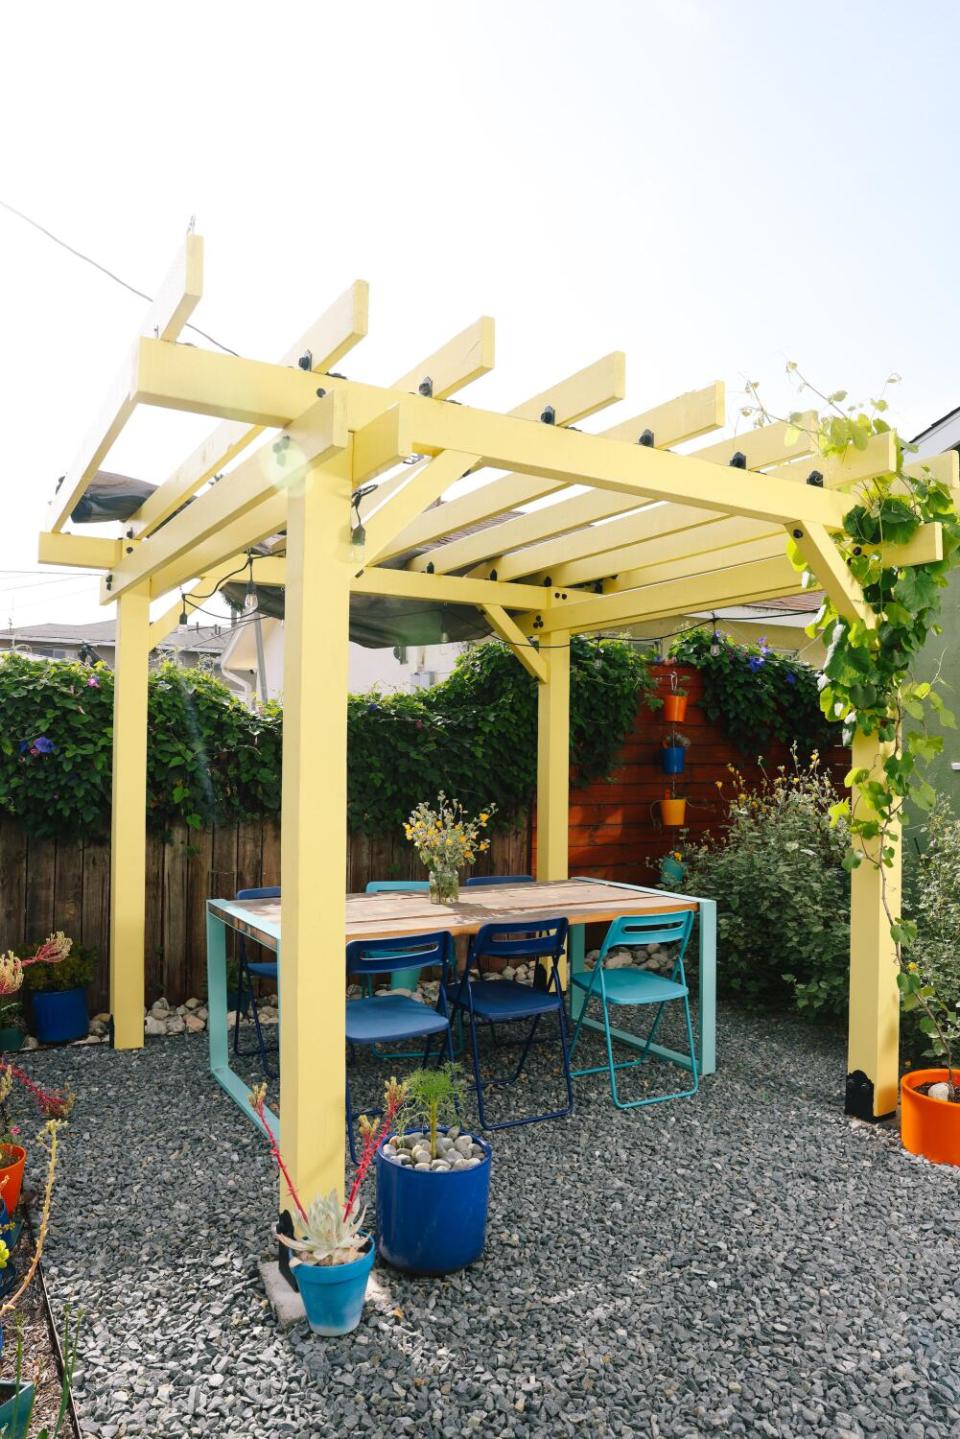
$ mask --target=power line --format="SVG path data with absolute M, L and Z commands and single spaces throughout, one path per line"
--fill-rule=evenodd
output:
M 0 207 L 16 216 L 72 255 L 87 263 L 127 290 L 151 304 L 153 298 L 118 275 L 107 267 L 62 239 L 37 221 L 0 197 Z M 208 340 L 218 348 L 229 354 L 237 356 L 238 352 L 225 345 L 207 332 L 188 322 L 186 327 Z

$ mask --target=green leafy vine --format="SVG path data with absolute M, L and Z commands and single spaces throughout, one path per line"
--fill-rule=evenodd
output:
M 826 597 L 807 632 L 821 637 L 827 647 L 819 701 L 825 717 L 843 725 L 844 743 L 851 744 L 856 735 L 875 736 L 880 754 L 870 767 L 853 767 L 847 780 L 851 795 L 834 806 L 834 819 L 846 819 L 851 842 L 844 866 L 852 871 L 865 862 L 879 869 L 884 906 L 899 970 L 897 978 L 905 1010 L 922 1010 L 920 1028 L 930 1038 L 932 1051 L 945 1059 L 951 1096 L 958 1094 L 953 1052 L 960 1037 L 958 1020 L 925 977 L 922 955 L 914 952 L 918 925 L 899 913 L 890 875 L 896 862 L 901 823 L 907 803 L 929 812 L 937 795 L 923 772 L 926 763 L 943 749 L 942 735 L 927 733 L 930 719 L 952 728 L 956 722 L 934 684 L 914 680 L 911 667 L 929 636 L 940 634 L 941 596 L 960 554 L 960 521 L 951 489 L 937 478 L 930 465 L 908 464 L 904 456 L 915 448 L 898 439 L 884 416 L 889 406 L 883 395 L 867 405 L 845 405 L 846 391 L 825 395 L 809 384 L 792 361 L 787 367 L 802 391 L 811 393 L 826 407 L 816 420 L 815 445 L 825 460 L 842 459 L 852 448 L 863 452 L 874 435 L 894 434 L 895 468 L 856 485 L 853 505 L 834 541 L 849 573 L 863 592 L 861 613 Z M 929 525 L 941 526 L 942 556 L 916 562 L 903 550 Z M 764 424 L 773 419 L 752 383 L 745 411 Z M 793 541 L 788 550 L 807 587 L 819 582 Z M 806 429 L 809 417 L 798 411 L 789 416 L 791 425 Z

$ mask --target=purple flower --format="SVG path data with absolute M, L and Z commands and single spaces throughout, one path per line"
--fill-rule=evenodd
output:
M 754 655 L 749 658 L 748 662 L 748 666 L 752 673 L 755 673 L 764 665 L 765 661 L 763 657 L 759 655 Z
M 101 686 L 98 678 L 92 674 L 88 679 L 86 683 L 87 687 L 98 688 Z
M 30 742 L 26 740 L 21 740 L 18 745 L 19 753 L 22 755 L 26 753 L 30 748 Z
M 46 736 L 40 736 L 35 739 L 31 748 L 31 753 L 47 755 L 55 752 L 55 743 Z
M 770 650 L 766 637 L 761 636 L 758 643 L 761 654 L 764 655 L 768 654 Z
M 796 684 L 796 676 L 794 672 L 788 671 L 785 676 L 786 683 L 791 686 Z

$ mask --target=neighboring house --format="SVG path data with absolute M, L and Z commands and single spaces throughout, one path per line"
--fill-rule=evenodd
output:
M 960 580 L 954 572 L 943 596 L 941 621 L 943 634 L 930 637 L 924 649 L 918 669 L 918 678 L 932 679 L 939 671 L 945 705 L 960 716 Z M 929 778 L 934 787 L 951 801 L 956 811 L 960 814 L 960 729 L 943 730 L 944 752 L 929 763 Z M 951 449 L 960 451 L 960 408 L 956 408 L 934 422 L 914 438 L 919 459 L 935 456 Z
M 454 643 L 404 648 L 372 648 L 350 643 L 348 683 L 351 693 L 363 693 L 375 688 L 384 692 L 407 691 L 424 688 L 445 678 L 451 673 L 463 645 Z M 277 699 L 283 696 L 283 621 L 264 617 L 260 622 L 263 650 L 266 695 L 262 695 L 258 672 L 256 622 L 246 621 L 238 625 L 229 635 L 221 656 L 221 669 L 225 680 L 250 703 L 262 698 Z
M 116 628 L 114 619 L 83 624 L 51 623 L 0 630 L 0 654 L 15 651 L 31 657 L 95 663 L 98 659 L 113 668 Z M 174 658 L 182 665 L 218 668 L 220 657 L 230 638 L 232 625 L 226 619 L 223 624 L 183 626 L 171 633 L 159 648 L 150 654 L 151 665 L 157 665 L 162 659 Z

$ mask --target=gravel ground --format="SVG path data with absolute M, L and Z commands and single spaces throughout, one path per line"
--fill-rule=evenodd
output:
M 895 1132 L 849 1122 L 842 1116 L 843 1046 L 839 1040 L 788 1020 L 750 1018 L 725 1008 L 719 1018 L 722 1072 L 706 1081 L 698 1097 L 624 1114 L 611 1108 L 602 1078 L 579 1080 L 573 1118 L 496 1134 L 487 1256 L 473 1270 L 441 1280 L 409 1280 L 378 1266 L 360 1329 L 342 1341 L 277 1327 L 261 1293 L 256 1260 L 268 1253 L 274 1182 L 261 1140 L 205 1073 L 205 1036 L 148 1040 L 142 1054 L 79 1047 L 24 1056 L 31 1073 L 50 1083 L 71 1083 L 80 1095 L 64 1158 L 49 1249 L 48 1279 L 54 1302 L 77 1301 L 87 1309 L 78 1402 L 89 1435 L 302 1436 L 315 1439 L 351 1434 L 441 1436 L 695 1436 L 716 1434 L 937 1439 L 960 1435 L 960 1300 L 957 1282 L 960 1174 L 906 1156 Z M 522 1100 L 557 1084 L 552 1053 L 541 1047 Z M 677 1072 L 658 1064 L 648 1082 L 668 1082 Z

